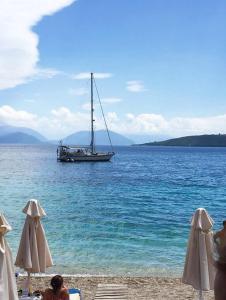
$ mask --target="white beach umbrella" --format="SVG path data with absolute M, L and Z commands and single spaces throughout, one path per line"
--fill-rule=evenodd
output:
M 182 280 L 183 283 L 191 285 L 195 289 L 199 291 L 199 298 L 203 299 L 202 291 L 206 291 L 213 290 L 214 286 L 215 271 L 212 254 L 213 254 L 213 233 L 212 231 L 213 221 L 204 208 L 198 208 L 195 212 L 192 218 L 190 235 L 187 249 L 187 253 L 186 258 Z
M 11 227 L 5 218 L 3 214 L 0 214 L 0 299 L 3 300 L 18 300 L 18 297 L 15 277 L 14 266 L 11 251 L 7 242 L 5 238 L 6 233 L 12 229 Z
M 26 218 L 16 259 L 15 265 L 27 271 L 28 273 L 28 286 L 30 283 L 30 273 L 45 273 L 47 267 L 51 267 L 53 264 L 51 255 L 45 235 L 44 229 L 40 221 L 41 218 L 46 215 L 45 212 L 37 200 L 31 199 L 27 204 L 23 210 L 23 212 L 27 215 Z

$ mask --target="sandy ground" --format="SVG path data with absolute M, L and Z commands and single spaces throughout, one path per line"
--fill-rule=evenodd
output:
M 151 300 L 153 299 L 158 300 L 163 300 L 167 299 L 172 300 L 179 300 L 198 299 L 198 293 L 192 289 L 192 287 L 183 284 L 180 279 L 176 278 L 168 278 L 146 277 L 65 277 L 64 279 L 65 285 L 69 288 L 75 287 L 81 289 L 83 300 L 93 300 L 95 295 L 96 290 L 98 283 L 114 283 L 119 284 L 123 283 L 128 285 L 128 300 Z M 45 290 L 45 288 L 49 287 L 50 277 L 32 277 L 32 282 L 33 290 Z M 205 300 L 214 300 L 213 292 L 205 292 Z M 24 280 L 23 276 L 17 279 L 18 289 L 22 288 Z

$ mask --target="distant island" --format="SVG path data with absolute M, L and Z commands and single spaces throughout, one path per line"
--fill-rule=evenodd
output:
M 170 139 L 162 141 L 145 143 L 143 144 L 138 144 L 141 146 L 171 146 L 192 147 L 226 147 L 226 135 L 224 134 L 212 134 L 210 135 L 202 135 L 188 136 L 177 138 Z
M 39 144 L 46 143 L 48 142 L 46 138 L 38 132 L 29 128 L 12 126 L 5 124 L 1 124 L 0 127 L 0 144 Z
M 39 140 L 39 139 L 32 135 L 21 132 L 15 132 L 13 133 L 8 134 L 1 136 L 0 137 L 0 144 L 34 144 L 38 144 L 43 143 L 43 142 Z
M 15 139 L 15 141 L 19 142 L 20 140 L 20 139 L 24 141 L 26 139 L 26 135 L 28 135 L 27 138 L 28 143 L 30 139 L 31 142 L 30 136 L 32 136 L 36 138 L 35 143 L 37 143 L 37 141 L 42 142 L 46 142 L 47 140 L 45 137 L 35 130 L 25 127 L 12 126 L 7 124 L 0 124 L 0 138 L 4 138 L 1 140 L 6 140 L 8 139 L 12 141 Z M 21 135 L 22 132 L 25 135 Z

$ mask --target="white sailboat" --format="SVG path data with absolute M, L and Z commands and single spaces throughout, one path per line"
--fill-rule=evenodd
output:
M 93 101 L 94 103 L 93 92 L 93 88 L 94 76 L 92 72 L 91 74 L 91 141 L 89 146 L 74 146 L 64 145 L 61 141 L 57 149 L 57 160 L 63 162 L 89 162 L 106 161 L 110 161 L 110 160 L 115 154 L 113 150 L 110 152 L 97 152 L 95 148 L 94 129 L 94 108 Z M 105 119 L 104 114 L 103 115 L 109 140 L 112 149 L 112 145 L 109 133 Z M 102 105 L 101 107 L 102 112 L 103 114 Z

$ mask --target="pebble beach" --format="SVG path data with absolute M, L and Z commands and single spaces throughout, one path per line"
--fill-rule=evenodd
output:
M 92 277 L 94 276 L 86 277 L 79 277 L 65 276 L 64 279 L 65 285 L 69 288 L 75 287 L 81 289 L 82 297 L 83 300 L 93 300 L 95 296 L 96 291 L 98 283 L 124 284 L 128 284 L 128 300 L 174 300 L 189 300 L 197 298 L 198 294 L 192 287 L 181 283 L 181 279 L 177 278 L 147 277 Z M 49 287 L 50 275 L 45 277 L 32 277 L 32 290 L 39 290 L 43 291 L 44 289 Z M 214 300 L 213 290 L 205 293 L 205 300 Z M 24 277 L 20 276 L 17 281 L 19 290 L 23 285 Z

